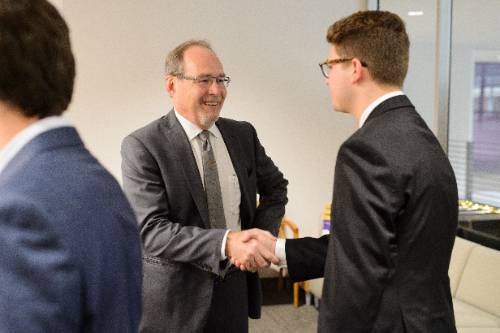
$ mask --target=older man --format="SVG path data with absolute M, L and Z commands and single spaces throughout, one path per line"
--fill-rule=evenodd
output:
M 276 260 L 271 252 L 261 248 L 253 241 L 242 243 L 245 233 L 242 229 L 259 228 L 269 231 L 253 230 L 263 238 L 271 241 L 278 230 L 287 200 L 286 193 L 287 181 L 265 152 L 251 124 L 219 117 L 230 80 L 225 74 L 221 62 L 207 42 L 192 40 L 181 44 L 169 53 L 166 62 L 166 89 L 172 100 L 174 108 L 166 115 L 126 137 L 122 145 L 123 186 L 139 219 L 144 251 L 144 314 L 141 325 L 142 332 L 246 332 L 248 328 L 248 317 L 256 318 L 260 316 L 261 295 L 260 284 L 257 274 L 236 269 L 226 258 L 237 258 L 245 263 L 250 270 Z M 258 193 L 260 204 L 256 207 Z

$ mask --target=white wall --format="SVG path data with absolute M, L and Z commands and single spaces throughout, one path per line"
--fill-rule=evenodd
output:
M 268 153 L 290 181 L 287 215 L 299 225 L 301 235 L 318 235 L 323 205 L 331 200 L 335 158 L 339 146 L 355 129 L 355 122 L 350 116 L 333 113 L 330 104 L 329 95 L 317 63 L 326 59 L 329 49 L 325 36 L 327 27 L 336 20 L 359 9 L 364 2 L 320 0 L 311 1 L 265 0 L 174 1 L 160 0 L 139 1 L 127 0 L 63 0 L 62 12 L 70 26 L 74 52 L 77 60 L 77 78 L 74 97 L 67 116 L 75 123 L 88 147 L 116 177 L 120 178 L 120 143 L 124 136 L 133 130 L 167 113 L 171 107 L 170 99 L 163 89 L 163 60 L 168 51 L 184 40 L 192 38 L 203 38 L 209 40 L 223 62 L 225 71 L 232 79 L 222 116 L 253 122 Z
M 49 2 L 55 6 L 59 11 L 62 11 L 63 9 L 63 0 L 48 0 L 48 2 Z
M 436 134 L 437 122 L 435 118 L 435 67 L 437 16 L 437 4 L 435 0 L 422 0 L 418 1 L 412 0 L 380 0 L 380 6 L 381 10 L 388 10 L 397 14 L 402 18 L 406 25 L 406 29 L 410 39 L 410 55 L 408 72 L 403 89 L 415 106 L 417 111 L 425 121 L 431 130 Z M 418 16 L 409 16 L 408 11 L 422 11 L 424 15 Z

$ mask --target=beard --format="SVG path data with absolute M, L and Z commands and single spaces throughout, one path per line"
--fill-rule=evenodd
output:
M 203 108 L 198 110 L 197 115 L 198 125 L 204 129 L 207 129 L 211 127 L 219 118 L 220 113 L 222 106 L 222 104 L 220 107 L 214 110 L 215 109 L 207 109 Z
M 209 114 L 205 113 L 201 115 L 200 114 L 199 120 L 200 124 L 203 129 L 207 129 L 211 127 L 219 118 L 219 113 L 215 114 Z
M 206 129 L 210 128 L 214 123 L 218 120 L 220 113 L 224 100 L 224 98 L 205 98 L 201 101 L 202 107 L 199 111 L 198 116 L 199 123 Z M 206 108 L 205 103 L 219 103 L 218 107 L 215 109 Z

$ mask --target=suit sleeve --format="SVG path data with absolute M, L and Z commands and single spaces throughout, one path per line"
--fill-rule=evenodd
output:
M 254 227 L 270 231 L 272 234 L 277 235 L 280 227 L 281 221 L 285 213 L 285 206 L 288 201 L 287 194 L 287 188 L 288 182 L 284 177 L 282 172 L 278 169 L 269 156 L 267 156 L 264 148 L 261 144 L 258 138 L 255 130 L 252 125 L 256 158 L 257 191 L 259 195 L 259 205 L 256 210 L 256 215 L 254 221 Z
M 177 221 L 169 220 L 169 202 L 159 168 L 158 163 L 143 143 L 133 136 L 127 136 L 122 143 L 122 166 L 123 188 L 138 218 L 140 225 L 140 232 L 143 246 L 148 254 L 167 260 L 192 264 L 200 269 L 216 274 L 220 274 L 220 266 L 222 240 L 226 231 L 221 229 L 205 229 L 195 226 L 182 225 Z M 179 191 L 187 191 L 187 188 L 179 188 Z
M 81 307 L 81 284 L 79 274 L 74 262 L 74 258 L 70 258 L 61 241 L 50 226 L 48 219 L 43 210 L 37 207 L 27 199 L 21 198 L 1 198 L 0 207 L 0 332 L 75 332 L 80 331 L 83 311 Z
M 322 291 L 329 297 L 324 297 L 327 307 L 336 310 L 324 316 L 332 316 L 332 320 L 338 324 L 338 329 L 348 327 L 354 331 L 371 331 L 385 290 L 395 270 L 397 252 L 396 221 L 402 210 L 404 198 L 399 181 L 398 171 L 391 167 L 395 163 L 388 160 L 387 154 L 381 147 L 369 142 L 351 140 L 340 148 L 336 164 L 332 212 L 332 228 L 325 274 L 330 279 Z
M 323 277 L 324 275 L 325 262 L 329 240 L 329 235 L 325 235 L 319 238 L 314 238 L 308 237 L 296 239 L 287 239 L 285 245 L 286 257 L 288 270 L 290 277 L 293 282 L 302 281 Z

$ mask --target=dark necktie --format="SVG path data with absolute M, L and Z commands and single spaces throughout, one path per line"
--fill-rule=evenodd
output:
M 208 131 L 204 130 L 199 135 L 201 142 L 202 153 L 203 175 L 209 215 L 209 220 L 211 228 L 215 228 L 226 229 L 226 223 L 225 219 L 220 185 L 216 161 L 214 155 L 210 142 Z

